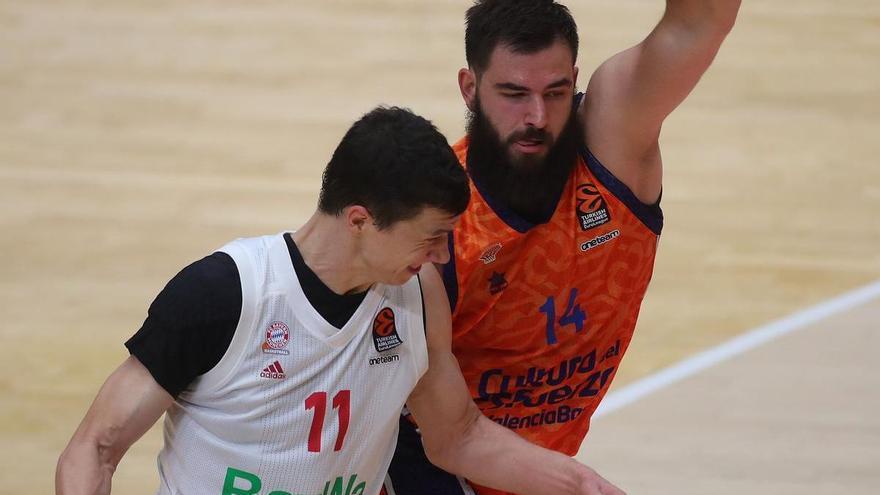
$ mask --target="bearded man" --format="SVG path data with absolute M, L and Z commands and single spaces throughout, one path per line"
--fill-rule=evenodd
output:
M 578 36 L 576 24 L 567 8 L 551 0 L 479 0 L 467 11 L 465 42 L 468 67 L 458 71 L 459 88 L 470 113 L 467 135 L 452 147 L 469 174 L 472 199 L 450 239 L 451 260 L 440 268 L 453 314 L 453 349 L 473 399 L 489 419 L 544 447 L 574 456 L 588 432 L 591 417 L 606 393 L 633 335 L 640 307 L 651 277 L 663 219 L 660 207 L 662 164 L 658 140 L 663 120 L 684 100 L 705 72 L 734 23 L 741 0 L 667 0 L 663 17 L 644 41 L 610 58 L 594 72 L 585 93 L 576 93 Z M 391 487 L 397 495 L 501 494 L 437 469 L 426 462 L 415 423 L 404 416 L 397 451 L 390 470 Z

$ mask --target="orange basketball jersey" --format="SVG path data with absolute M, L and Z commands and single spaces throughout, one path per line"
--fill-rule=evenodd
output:
M 452 236 L 453 259 L 444 267 L 444 280 L 453 310 L 453 346 L 472 396 L 485 415 L 535 443 L 573 456 L 588 430 L 591 417 L 612 380 L 631 339 L 644 294 L 650 281 L 663 219 L 659 206 L 644 205 L 584 148 L 548 223 L 533 225 L 498 206 L 481 193 L 479 184 L 471 183 L 472 200 Z M 466 166 L 469 139 L 464 138 L 453 146 L 460 161 Z

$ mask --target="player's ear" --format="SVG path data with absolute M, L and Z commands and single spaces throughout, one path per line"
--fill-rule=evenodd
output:
M 360 234 L 364 229 L 366 227 L 373 224 L 373 218 L 369 211 L 365 206 L 358 205 L 347 206 L 343 211 L 343 215 L 346 222 L 346 225 L 353 234 Z
M 463 68 L 459 70 L 458 77 L 458 81 L 461 93 L 467 107 L 470 111 L 475 111 L 476 92 L 477 86 L 477 80 L 475 72 L 468 68 Z

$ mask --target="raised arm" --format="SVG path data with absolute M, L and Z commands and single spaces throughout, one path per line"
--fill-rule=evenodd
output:
M 135 357 L 129 357 L 105 382 L 82 422 L 59 459 L 55 475 L 56 494 L 110 494 L 111 479 L 116 467 L 128 448 L 150 428 L 173 402 L 173 398 L 156 382 L 144 366 Z
M 585 127 L 586 143 L 599 160 L 627 185 L 642 202 L 653 203 L 660 195 L 662 170 L 658 140 L 663 121 L 690 93 L 713 60 L 722 42 L 734 24 L 741 0 L 667 0 L 665 13 L 653 31 L 640 43 L 610 58 L 595 71 L 589 83 L 585 100 L 579 112 Z
M 565 455 L 542 448 L 528 442 L 513 432 L 491 421 L 482 414 L 472 400 L 457 362 L 451 351 L 451 320 L 449 308 L 439 275 L 433 270 L 423 270 L 422 280 L 428 321 L 429 368 L 406 403 L 419 425 L 427 457 L 437 466 L 482 485 L 525 495 L 563 495 L 568 494 L 591 495 L 623 493 L 586 466 Z

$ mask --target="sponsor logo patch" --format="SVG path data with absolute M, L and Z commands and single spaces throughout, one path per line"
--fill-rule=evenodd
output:
M 592 239 L 583 242 L 580 246 L 580 250 L 584 252 L 588 251 L 592 249 L 600 246 L 617 238 L 620 234 L 620 230 L 615 230 L 602 234 Z
M 484 250 L 479 259 L 485 264 L 489 264 L 493 262 L 497 259 L 497 255 L 502 247 L 502 243 L 495 243 Z
M 285 323 L 276 321 L 270 324 L 266 329 L 265 340 L 261 346 L 264 353 L 289 355 L 289 350 L 285 349 L 289 343 L 290 335 L 289 327 Z
M 369 358 L 369 366 L 379 365 L 386 364 L 399 361 L 400 359 L 399 354 L 394 354 L 390 355 L 381 355 L 374 357 Z
M 585 231 L 604 224 L 611 220 L 610 214 L 608 210 L 606 202 L 595 185 L 591 183 L 587 183 L 578 185 L 576 198 L 577 202 L 576 208 L 580 223 L 580 228 Z
M 397 331 L 395 324 L 395 316 L 393 310 L 388 307 L 384 307 L 377 315 L 373 323 L 373 334 L 374 346 L 377 352 L 381 352 L 389 350 L 399 346 L 403 343 Z
M 484 371 L 481 376 L 474 401 L 490 419 L 497 422 L 505 410 L 515 408 L 514 413 L 528 413 L 532 420 L 523 419 L 519 427 L 535 426 L 567 421 L 574 409 L 590 404 L 597 405 L 611 381 L 624 350 L 619 339 L 614 342 L 609 342 L 584 354 L 578 354 L 562 360 L 552 366 L 533 366 L 527 369 L 506 370 L 502 368 L 495 368 Z M 553 417 L 533 416 L 545 407 L 556 408 L 563 404 L 570 408 L 567 414 L 560 410 Z M 505 419 L 503 424 L 509 428 L 517 429 Z
M 276 361 L 263 369 L 260 375 L 261 378 L 278 379 L 284 379 L 286 375 L 279 361 Z

